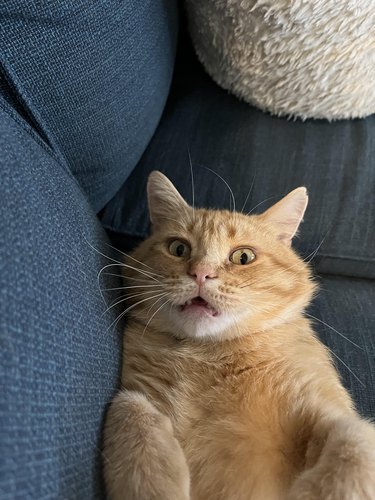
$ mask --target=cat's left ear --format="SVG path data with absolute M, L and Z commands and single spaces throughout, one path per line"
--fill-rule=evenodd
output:
M 147 189 L 150 218 L 153 225 L 157 226 L 168 221 L 168 219 L 182 219 L 190 210 L 189 206 L 168 178 L 159 171 L 152 171 L 148 179 Z
M 278 238 L 285 244 L 290 245 L 292 239 L 295 235 L 302 220 L 308 203 L 308 197 L 306 187 L 299 187 L 292 191 L 278 202 L 263 213 L 261 217 L 274 225 L 278 232 Z

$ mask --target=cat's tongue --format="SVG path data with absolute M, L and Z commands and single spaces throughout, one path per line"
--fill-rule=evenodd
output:
M 216 316 L 218 313 L 208 302 L 199 296 L 187 301 L 184 305 L 180 306 L 182 311 L 191 312 L 204 313 L 208 314 L 212 316 Z

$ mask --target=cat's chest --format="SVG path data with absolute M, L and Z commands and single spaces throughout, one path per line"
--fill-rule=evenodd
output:
M 178 437 L 184 443 L 190 435 L 204 433 L 208 427 L 222 426 L 224 421 L 236 423 L 256 432 L 262 427 L 267 427 L 269 423 L 265 415 L 269 416 L 270 422 L 275 419 L 275 409 L 279 404 L 279 392 L 275 386 L 275 376 L 272 381 L 267 374 L 270 363 L 256 355 L 236 356 L 217 356 L 217 353 L 196 347 L 190 348 L 183 344 L 171 344 L 139 342 L 138 337 L 134 336 L 128 338 L 125 348 L 123 382 L 124 388 L 144 392 L 159 410 L 170 417 Z

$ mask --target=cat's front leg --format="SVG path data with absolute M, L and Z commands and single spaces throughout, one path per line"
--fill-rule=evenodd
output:
M 317 424 L 314 430 L 312 438 L 308 449 L 306 470 L 295 480 L 287 500 L 375 500 L 375 428 L 370 424 L 354 416 L 348 416 L 334 421 L 329 426 Z
M 104 433 L 104 473 L 107 490 L 111 500 L 188 500 L 190 484 L 189 472 L 185 457 L 180 445 L 174 436 L 170 419 L 161 413 L 140 393 L 132 391 L 122 391 L 114 399 L 107 414 Z

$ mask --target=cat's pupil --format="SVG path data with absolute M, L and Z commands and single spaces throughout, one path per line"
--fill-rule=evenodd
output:
M 180 257 L 183 255 L 184 251 L 184 245 L 180 244 L 176 249 L 176 254 L 179 258 Z
M 244 265 L 248 262 L 248 257 L 246 253 L 242 253 L 240 259 L 241 264 Z

